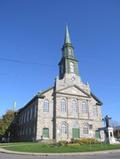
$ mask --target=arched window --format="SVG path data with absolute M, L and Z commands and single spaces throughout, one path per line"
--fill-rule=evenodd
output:
M 72 102 L 72 111 L 75 115 L 78 111 L 78 109 L 77 100 L 74 99 Z
M 66 122 L 62 122 L 61 126 L 61 130 L 62 134 L 67 134 L 67 130 L 68 132 L 67 128 L 68 129 L 67 127 L 67 123 Z
M 82 112 L 84 113 L 88 113 L 88 102 L 86 100 L 82 102 Z
M 89 124 L 88 123 L 84 123 L 83 130 L 83 134 L 89 134 Z
M 98 112 L 96 104 L 94 107 L 93 105 L 93 114 L 94 116 L 98 116 Z
M 30 112 L 30 121 L 32 118 L 32 111 L 33 111 L 31 107 Z
M 67 100 L 63 99 L 61 101 L 61 112 L 66 112 L 66 101 Z
M 74 73 L 74 63 L 72 62 L 70 62 L 70 73 Z
M 43 105 L 43 112 L 49 112 L 49 102 L 46 98 Z
M 26 121 L 29 121 L 29 111 L 27 109 L 26 114 Z

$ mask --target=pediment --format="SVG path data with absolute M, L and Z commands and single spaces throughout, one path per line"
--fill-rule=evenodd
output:
M 90 97 L 90 95 L 80 88 L 78 86 L 74 85 L 73 86 L 69 86 L 59 90 L 57 92 L 64 94 L 74 95 L 86 97 Z

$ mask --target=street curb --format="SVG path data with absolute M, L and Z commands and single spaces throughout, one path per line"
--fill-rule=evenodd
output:
M 0 153 L 11 154 L 21 155 L 25 155 L 40 156 L 71 156 L 86 155 L 91 155 L 100 154 L 104 154 L 113 153 L 120 152 L 120 149 L 114 150 L 107 150 L 103 151 L 89 152 L 81 152 L 67 153 L 34 153 L 22 152 L 14 151 L 6 150 L 2 148 L 0 148 Z

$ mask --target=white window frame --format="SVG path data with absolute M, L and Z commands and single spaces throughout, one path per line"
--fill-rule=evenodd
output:
M 88 101 L 87 100 L 83 100 L 82 103 L 82 113 L 86 114 L 87 112 L 88 114 Z
M 78 112 L 78 103 L 76 99 L 73 99 L 72 102 L 72 110 L 73 114 L 77 114 Z
M 43 103 L 43 112 L 49 112 L 49 100 L 47 99 L 45 99 Z
M 95 104 L 93 107 L 93 115 L 97 117 L 98 115 L 98 108 Z
M 65 98 L 64 98 L 62 99 L 61 100 L 61 112 L 66 112 L 67 108 L 67 103 Z
M 66 122 L 62 122 L 61 125 L 61 133 L 63 134 L 67 134 L 68 132 L 68 124 Z
M 88 123 L 84 123 L 83 128 L 83 134 L 88 135 L 89 133 L 89 124 Z

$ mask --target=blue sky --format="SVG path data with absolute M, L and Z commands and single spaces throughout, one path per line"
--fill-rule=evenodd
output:
M 120 68 L 120 0 L 19 0 L 0 0 L 0 115 L 4 114 L 9 109 L 13 107 L 13 102 L 17 101 L 17 109 L 25 105 L 38 91 L 43 90 L 53 85 L 55 77 L 58 75 L 58 63 L 61 57 L 61 49 L 64 38 L 64 32 L 66 23 L 68 24 L 71 36 L 71 40 L 75 50 L 75 54 L 79 62 L 79 67 L 80 75 L 84 83 L 89 82 L 92 92 L 102 100 L 103 104 L 102 108 L 103 112 L 103 116 L 108 114 L 115 120 L 120 121 Z

